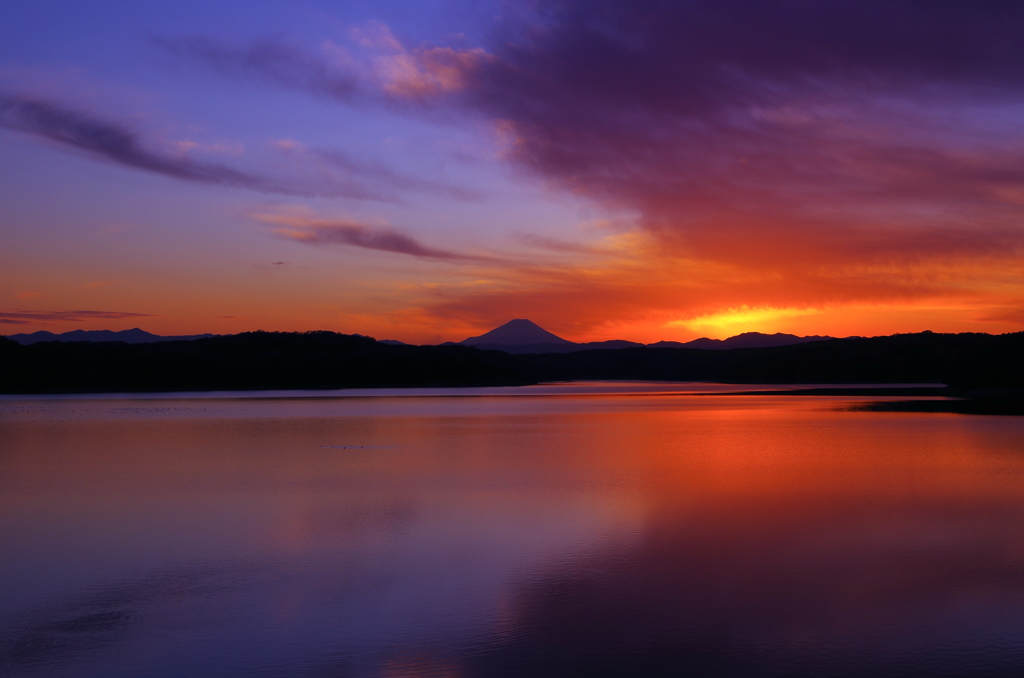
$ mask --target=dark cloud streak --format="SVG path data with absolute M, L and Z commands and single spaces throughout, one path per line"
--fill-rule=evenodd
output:
M 36 99 L 11 96 L 0 96 L 0 126 L 17 131 L 33 134 L 72 148 L 127 166 L 183 180 L 269 190 L 264 180 L 223 165 L 195 161 L 185 156 L 177 157 L 146 149 L 136 133 L 123 126 L 49 102 Z
M 259 221 L 280 226 L 274 230 L 279 236 L 302 243 L 319 246 L 330 245 L 343 245 L 453 263 L 482 263 L 497 264 L 506 262 L 496 257 L 469 254 L 428 246 L 415 238 L 391 227 L 343 220 L 282 218 L 271 216 L 256 216 Z
M 245 171 L 220 163 L 197 160 L 185 154 L 158 150 L 137 132 L 124 125 L 56 103 L 29 97 L 0 94 L 0 127 L 36 136 L 84 154 L 120 165 L 189 182 L 252 190 L 263 193 L 291 195 L 306 197 L 335 197 L 392 202 L 397 200 L 387 192 L 369 186 L 378 185 L 389 191 L 404 188 L 449 192 L 459 194 L 458 190 L 432 182 L 412 179 L 375 164 L 360 163 L 337 151 L 304 149 L 288 152 L 296 164 L 290 178 L 279 178 Z

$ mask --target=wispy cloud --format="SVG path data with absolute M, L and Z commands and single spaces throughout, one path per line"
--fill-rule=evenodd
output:
M 301 90 L 327 98 L 350 102 L 362 93 L 359 76 L 337 58 L 332 61 L 323 55 L 311 52 L 298 45 L 289 43 L 284 40 L 267 38 L 244 44 L 233 44 L 222 40 L 200 36 L 173 37 L 169 36 L 153 36 L 150 41 L 164 50 L 176 56 L 196 61 L 229 77 L 265 80 L 284 87 Z
M 407 48 L 382 22 L 371 21 L 350 31 L 349 40 L 345 45 L 326 40 L 318 50 L 311 50 L 280 37 L 259 39 L 246 43 L 235 43 L 205 36 L 154 36 L 150 40 L 169 54 L 201 64 L 228 77 L 261 80 L 323 98 L 348 103 L 372 101 L 398 103 L 430 104 L 447 95 L 457 94 L 471 85 L 475 75 L 492 57 L 481 48 L 459 49 L 448 47 Z
M 453 263 L 483 263 L 494 264 L 505 263 L 503 259 L 489 255 L 468 253 L 429 246 L 418 239 L 387 224 L 376 224 L 344 219 L 329 219 L 313 217 L 305 214 L 267 212 L 249 215 L 260 222 L 274 226 L 275 235 L 294 241 L 316 246 L 343 245 Z
M 534 233 L 520 233 L 515 235 L 516 240 L 523 245 L 530 248 L 564 254 L 611 255 L 616 253 L 611 249 L 542 235 Z
M 393 192 L 398 189 L 415 189 L 427 191 L 448 191 L 451 195 L 470 197 L 468 193 L 438 183 L 406 177 L 379 164 L 359 162 L 340 151 L 300 147 L 295 144 L 276 147 L 276 152 L 293 165 L 293 171 L 288 178 L 240 169 L 227 164 L 195 159 L 179 146 L 164 150 L 159 144 L 126 125 L 54 102 L 31 97 L 0 93 L 0 127 L 42 138 L 68 149 L 123 166 L 186 181 L 252 190 L 265 193 L 315 197 L 340 197 L 364 200 L 394 201 Z
M 196 161 L 185 155 L 171 155 L 146 148 L 137 133 L 122 125 L 47 101 L 10 95 L 0 95 L 0 126 L 13 130 L 33 134 L 65 146 L 127 166 L 184 180 L 268 190 L 267 181 L 225 165 Z
M 33 324 L 41 322 L 55 322 L 86 321 L 102 319 L 119 320 L 134 318 L 157 317 L 152 314 L 112 311 L 77 310 L 73 311 L 24 311 L 6 312 L 0 311 L 0 323 L 9 324 Z
M 351 185 L 356 192 L 360 186 L 373 186 L 384 195 L 397 191 L 412 191 L 436 194 L 462 201 L 474 201 L 483 197 L 479 191 L 406 174 L 395 170 L 381 163 L 357 159 L 350 154 L 338 149 L 313 148 L 291 140 L 274 142 L 275 148 L 287 159 L 293 162 L 297 170 L 307 174 L 311 172 L 320 177 L 320 182 L 330 185 Z

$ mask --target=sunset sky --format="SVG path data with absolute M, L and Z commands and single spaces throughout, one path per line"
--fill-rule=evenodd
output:
M 324 329 L 420 343 L 462 340 L 514 318 L 528 318 L 569 340 L 687 340 L 753 331 L 842 336 L 923 331 L 1024 331 L 1024 2 L 988 0 L 559 0 L 500 2 L 482 0 L 264 1 L 11 0 L 0 5 L 0 333 L 140 327 L 159 334 Z

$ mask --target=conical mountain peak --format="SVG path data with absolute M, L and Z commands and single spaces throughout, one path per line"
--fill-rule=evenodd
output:
M 484 334 L 466 339 L 459 343 L 466 345 L 476 345 L 487 344 L 511 346 L 518 346 L 536 344 L 568 344 L 572 343 L 542 328 L 528 319 L 514 319 Z

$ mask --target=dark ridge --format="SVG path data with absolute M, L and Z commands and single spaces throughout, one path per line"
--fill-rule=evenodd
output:
M 948 394 L 977 398 L 983 388 L 1004 401 L 1024 385 L 1024 333 L 999 335 L 919 333 L 870 338 L 837 339 L 774 347 L 715 350 L 646 347 L 518 355 L 457 345 L 421 346 L 385 344 L 368 337 L 322 332 L 296 333 L 254 332 L 195 340 L 138 344 L 87 342 L 45 342 L 26 346 L 0 338 L 0 393 L 20 393 L 280 389 L 323 389 L 368 387 L 516 385 L 546 381 L 603 380 L 708 381 L 729 383 L 810 384 L 949 384 Z
M 139 328 L 134 328 L 127 330 L 116 331 L 106 330 L 74 330 L 58 334 L 47 331 L 9 335 L 7 338 L 24 345 L 50 341 L 70 342 L 75 341 L 142 343 L 149 343 L 166 341 L 191 340 L 216 336 L 212 334 L 169 336 L 156 335 L 145 331 Z
M 138 344 L 86 342 L 47 342 L 24 346 L 7 339 L 0 342 L 0 393 L 117 392 L 300 389 L 424 386 L 464 386 L 535 383 L 511 355 L 459 346 L 414 346 L 381 344 L 368 337 L 317 331 L 301 333 L 256 332 L 194 340 Z
M 775 347 L 714 351 L 691 349 L 630 348 L 613 351 L 585 351 L 560 355 L 547 354 L 518 356 L 520 360 L 556 380 L 604 379 L 633 379 L 678 381 L 714 381 L 728 383 L 942 383 L 960 387 L 1024 387 L 1024 333 L 993 335 L 972 333 L 958 334 L 939 334 L 925 332 L 884 337 L 836 339 Z
M 883 401 L 862 403 L 850 408 L 861 411 L 971 414 L 1014 416 L 1024 415 L 1024 389 L 1015 392 L 998 395 L 980 396 L 958 399 Z
M 469 344 L 480 350 L 495 350 L 515 354 L 566 353 L 588 350 L 607 349 L 640 348 L 645 344 L 623 340 L 608 340 L 599 342 L 581 343 L 566 342 L 560 343 L 497 344 L 491 343 L 481 343 Z

